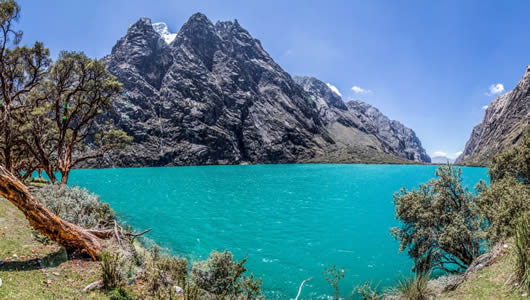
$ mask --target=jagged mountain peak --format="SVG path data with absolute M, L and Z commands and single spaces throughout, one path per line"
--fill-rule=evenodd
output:
M 198 13 L 193 14 L 181 28 L 178 34 L 179 37 L 198 38 L 200 39 L 206 35 L 215 33 L 215 28 L 213 23 L 202 13 L 198 12 Z
M 406 159 L 422 160 L 416 153 L 422 151 L 421 145 L 411 143 L 408 133 L 403 131 L 386 131 L 387 137 L 379 136 L 372 120 L 346 107 L 341 97 L 326 84 L 315 78 L 309 78 L 306 90 L 300 85 L 272 59 L 259 42 L 235 20 L 212 23 L 204 14 L 196 13 L 184 24 L 172 42 L 164 38 L 170 32 L 164 23 L 153 23 L 148 19 L 140 19 L 117 44 L 106 59 L 109 71 L 124 84 L 124 94 L 116 101 L 109 117 L 121 128 L 134 138 L 134 145 L 128 153 L 99 163 L 117 166 L 147 166 L 256 163 L 329 162 L 402 162 Z M 322 106 L 314 99 L 322 99 Z

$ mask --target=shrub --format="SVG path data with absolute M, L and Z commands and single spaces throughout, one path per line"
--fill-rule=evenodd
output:
M 519 182 L 514 177 L 506 177 L 494 182 L 488 187 L 483 180 L 475 188 L 479 193 L 477 200 L 477 205 L 479 206 L 483 219 L 489 224 L 486 230 L 488 239 L 494 243 L 512 236 L 514 232 L 515 225 L 518 219 L 521 218 L 523 213 L 530 210 L 530 190 L 526 185 Z
M 525 184 L 530 184 L 530 128 L 529 126 L 525 134 L 521 139 L 519 145 L 497 155 L 493 159 L 489 170 L 490 176 L 492 181 L 500 180 L 506 177 L 513 177 Z
M 365 281 L 362 285 L 358 285 L 354 288 L 353 292 L 353 296 L 354 295 L 358 294 L 362 300 L 377 300 L 382 298 L 384 297 L 377 292 L 378 288 L 378 285 L 374 286 L 373 285 L 370 281 Z
M 114 214 L 107 203 L 102 203 L 97 195 L 90 193 L 87 189 L 76 187 L 70 187 L 58 184 L 51 185 L 42 188 L 36 193 L 36 197 L 52 212 L 61 218 L 65 220 L 85 228 L 91 228 L 96 226 L 100 223 L 111 223 L 114 219 Z
M 213 251 L 207 260 L 194 263 L 192 269 L 192 280 L 199 288 L 216 295 L 238 294 L 238 289 L 234 290 L 241 276 L 246 270 L 243 265 L 246 261 L 246 258 L 238 263 L 236 263 L 233 259 L 232 253 L 228 251 L 221 252 Z
M 122 277 L 120 271 L 120 258 L 118 254 L 112 254 L 105 251 L 102 255 L 100 264 L 101 272 L 101 276 L 103 283 L 104 288 L 108 290 L 116 289 L 121 286 L 122 282 Z
M 397 288 L 401 295 L 401 299 L 412 300 L 423 300 L 430 299 L 434 294 L 433 290 L 430 289 L 428 285 L 429 277 L 429 273 L 421 273 L 407 279 L 399 280 L 397 284 Z
M 243 293 L 246 297 L 246 299 L 252 299 L 259 298 L 261 295 L 262 278 L 258 278 L 257 280 L 254 280 L 254 275 L 252 274 L 251 273 L 250 277 L 244 276 L 242 282 L 241 281 L 241 286 Z
M 185 285 L 187 274 L 187 267 L 188 263 L 185 258 L 171 257 L 162 257 L 157 263 L 158 269 L 164 272 L 168 276 L 170 280 L 174 282 L 179 286 Z
M 334 291 L 334 298 L 338 300 L 340 297 L 339 283 L 340 279 L 344 278 L 344 268 L 339 269 L 334 265 L 328 269 L 326 267 L 323 273 L 323 276 L 329 284 L 333 287 Z
M 515 264 L 515 271 L 520 287 L 528 291 L 530 290 L 530 244 L 529 215 L 525 214 L 522 218 L 519 219 L 516 225 L 514 238 L 515 244 L 514 250 Z
M 402 221 L 402 226 L 391 229 L 392 233 L 400 242 L 400 252 L 408 248 L 408 255 L 415 260 L 414 271 L 419 272 L 425 272 L 431 269 L 439 269 L 452 273 L 460 272 L 466 269 L 476 257 L 482 254 L 483 249 L 481 245 L 484 237 L 483 226 L 478 208 L 475 203 L 472 193 L 462 186 L 461 177 L 461 170 L 449 165 L 439 166 L 436 172 L 437 178 L 432 179 L 426 184 L 421 184 L 417 190 L 413 189 L 409 191 L 405 188 L 394 194 L 394 203 L 396 207 L 396 218 Z

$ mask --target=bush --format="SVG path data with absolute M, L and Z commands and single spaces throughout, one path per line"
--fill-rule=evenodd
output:
M 345 269 L 343 268 L 339 269 L 334 265 L 328 269 L 326 267 L 323 273 L 323 276 L 329 284 L 333 287 L 334 291 L 334 297 L 336 300 L 340 299 L 339 281 L 344 278 Z
M 512 177 L 525 184 L 530 184 L 530 126 L 520 141 L 519 145 L 509 150 L 503 152 L 495 156 L 492 161 L 489 171 L 490 175 L 492 181 L 500 180 L 506 177 Z
M 108 290 L 117 289 L 115 288 L 121 287 L 122 283 L 122 278 L 120 270 L 120 258 L 118 254 L 112 254 L 105 251 L 102 255 L 100 264 L 101 272 L 101 276 L 103 283 L 104 288 Z
M 521 217 L 523 213 L 530 210 L 530 190 L 526 185 L 519 182 L 514 177 L 506 177 L 494 182 L 488 187 L 483 180 L 475 188 L 479 193 L 477 204 L 479 207 L 483 218 L 489 225 L 486 230 L 488 239 L 494 243 L 507 238 L 513 236 L 516 222 Z
M 112 290 L 107 294 L 109 298 L 109 300 L 131 300 L 135 298 L 131 295 L 131 292 L 127 290 L 122 287 L 118 287 L 118 288 Z
M 432 179 L 426 184 L 422 184 L 417 190 L 413 189 L 409 191 L 405 188 L 394 194 L 394 203 L 396 207 L 396 218 L 403 222 L 401 227 L 391 229 L 392 233 L 400 242 L 400 252 L 408 248 L 408 255 L 415 260 L 414 272 L 426 272 L 432 269 L 438 269 L 451 273 L 464 271 L 474 259 L 484 252 L 481 246 L 484 235 L 480 212 L 474 201 L 473 194 L 461 185 L 461 170 L 449 165 L 439 166 L 436 172 L 437 178 Z
M 246 261 L 246 258 L 237 264 L 233 259 L 232 253 L 228 251 L 221 252 L 213 251 L 207 260 L 194 263 L 192 269 L 192 280 L 199 288 L 216 295 L 238 294 L 240 291 L 235 287 L 239 287 L 237 284 L 241 276 L 246 270 L 243 265 Z
M 415 276 L 411 276 L 410 278 L 398 281 L 397 288 L 401 295 L 401 299 L 412 300 L 425 300 L 429 299 L 434 296 L 434 292 L 430 289 L 428 285 L 429 277 L 429 273 L 422 273 Z
M 519 219 L 516 225 L 514 238 L 515 244 L 514 251 L 516 274 L 520 287 L 527 291 L 530 291 L 530 244 L 529 215 L 525 214 L 522 218 Z
M 362 300 L 375 300 L 382 299 L 384 295 L 380 295 L 378 292 L 378 285 L 374 286 L 373 285 L 370 281 L 365 281 L 362 285 L 358 285 L 354 288 L 353 293 L 354 297 L 357 293 L 358 294 Z
M 87 189 L 76 187 L 70 187 L 58 184 L 51 185 L 51 184 L 40 189 L 35 195 L 43 204 L 47 208 L 56 215 L 65 220 L 85 228 L 92 228 L 101 223 L 109 224 L 114 221 L 114 213 L 107 203 L 102 203 L 97 195 L 90 193 Z

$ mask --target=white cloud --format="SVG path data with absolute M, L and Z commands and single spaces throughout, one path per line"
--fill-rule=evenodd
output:
M 437 151 L 432 154 L 435 156 L 440 156 L 447 157 L 447 153 L 442 151 Z
M 352 89 L 352 91 L 358 94 L 369 94 L 373 92 L 370 90 L 364 89 L 358 86 L 353 86 Z
M 500 94 L 505 91 L 504 85 L 501 83 L 496 83 L 498 84 L 494 84 L 490 85 L 489 90 L 489 92 L 485 95 L 491 96 Z
M 482 109 L 486 110 L 489 106 L 488 105 L 484 105 L 483 107 L 482 105 Z
M 339 96 L 343 96 L 342 95 L 336 86 L 333 85 L 329 83 L 326 83 L 327 86 L 335 93 Z
M 458 152 L 456 152 L 455 155 L 456 156 L 458 157 L 459 156 L 464 152 L 460 151 Z

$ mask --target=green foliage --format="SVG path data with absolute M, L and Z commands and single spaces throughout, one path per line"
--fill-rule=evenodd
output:
M 502 179 L 506 177 L 512 177 L 525 184 L 530 184 L 530 126 L 523 137 L 522 137 L 519 145 L 509 150 L 503 152 L 495 156 L 492 161 L 489 171 L 491 179 L 494 182 Z
M 515 262 L 515 271 L 517 278 L 520 287 L 526 291 L 530 291 L 530 229 L 529 214 L 525 214 L 523 217 L 519 218 L 515 228 L 514 242 L 515 242 L 514 252 Z
M 261 277 L 254 281 L 254 276 L 252 273 L 249 277 L 245 276 L 244 276 L 240 285 L 244 296 L 248 299 L 246 300 L 259 298 L 261 295 L 261 291 L 262 281 Z
M 429 277 L 429 273 L 421 273 L 415 276 L 411 276 L 410 278 L 398 281 L 397 288 L 401 295 L 401 299 L 410 300 L 426 300 L 431 298 L 434 294 L 433 290 L 430 289 L 428 285 Z
M 237 263 L 233 259 L 232 253 L 228 251 L 221 252 L 213 251 L 207 260 L 194 263 L 192 269 L 192 280 L 199 288 L 215 295 L 220 299 L 224 298 L 227 295 L 237 295 L 241 292 L 240 287 L 240 280 L 243 273 L 247 271 L 244 265 L 246 258 Z
M 47 208 L 62 219 L 86 228 L 92 228 L 101 223 L 108 224 L 114 222 L 114 214 L 107 203 L 102 203 L 97 195 L 89 193 L 87 189 L 76 187 L 70 187 L 57 184 L 50 184 L 38 190 L 36 196 L 43 204 Z
M 530 188 L 526 185 L 509 176 L 495 181 L 488 187 L 484 181 L 479 182 L 475 188 L 478 192 L 477 204 L 481 211 L 482 216 L 489 225 L 486 229 L 488 239 L 493 243 L 507 238 L 513 235 L 516 222 L 524 212 L 530 211 Z
M 130 291 L 122 287 L 118 287 L 108 292 L 107 296 L 108 296 L 110 300 L 131 300 L 135 299 Z
M 102 278 L 104 288 L 108 290 L 117 289 L 115 288 L 121 287 L 122 283 L 122 278 L 120 270 L 120 256 L 117 254 L 112 254 L 108 252 L 104 252 L 101 256 L 100 268 L 101 270 L 101 280 Z
M 354 288 L 353 293 L 354 296 L 359 295 L 362 300 L 376 300 L 381 299 L 384 297 L 378 293 L 378 285 L 374 286 L 370 281 L 365 281 L 362 285 L 358 285 Z
M 333 287 L 334 291 L 334 295 L 335 299 L 340 299 L 339 281 L 344 278 L 345 269 L 344 268 L 338 269 L 334 264 L 333 266 L 329 268 L 325 268 L 324 273 L 323 271 L 323 276 L 329 284 Z
M 474 200 L 472 193 L 462 186 L 461 170 L 449 165 L 439 166 L 436 172 L 437 178 L 432 179 L 426 184 L 421 184 L 417 190 L 413 189 L 409 191 L 405 188 L 394 194 L 394 203 L 396 207 L 396 218 L 402 221 L 402 226 L 391 230 L 394 237 L 400 241 L 400 252 L 408 248 L 408 255 L 415 260 L 414 271 L 419 272 L 425 272 L 431 269 L 439 269 L 452 273 L 465 270 L 474 259 L 482 254 L 481 243 L 484 237 L 483 226 L 478 208 Z

